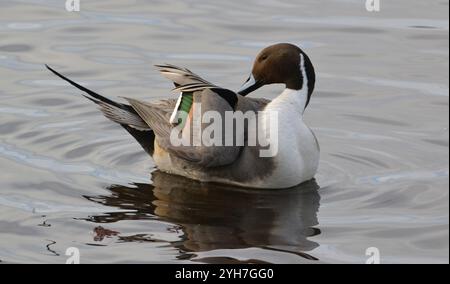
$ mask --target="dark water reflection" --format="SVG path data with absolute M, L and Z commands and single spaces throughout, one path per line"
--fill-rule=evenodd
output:
M 90 216 L 88 220 L 100 225 L 94 229 L 94 241 L 102 241 L 104 237 L 117 237 L 119 242 L 128 242 L 159 241 L 146 237 L 147 233 L 138 234 L 131 236 L 121 236 L 121 233 L 114 230 L 114 223 L 126 220 L 158 219 L 179 225 L 182 235 L 181 239 L 170 243 L 170 245 L 180 250 L 178 258 L 183 259 L 195 256 L 194 252 L 222 249 L 234 249 L 255 247 L 297 255 L 310 260 L 318 260 L 307 252 L 316 248 L 319 244 L 307 238 L 320 234 L 317 216 L 320 204 L 319 185 L 313 180 L 294 188 L 282 190 L 247 190 L 221 185 L 202 183 L 156 171 L 152 175 L 153 184 L 136 184 L 132 187 L 113 185 L 108 188 L 110 195 L 86 196 L 89 200 L 105 205 L 122 209 L 126 211 Z

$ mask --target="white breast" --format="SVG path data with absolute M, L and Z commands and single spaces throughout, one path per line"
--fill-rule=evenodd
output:
M 278 152 L 275 158 L 275 169 L 270 177 L 264 180 L 265 187 L 288 187 L 297 185 L 313 178 L 317 171 L 319 160 L 319 149 L 317 141 L 313 133 L 304 123 L 303 118 L 303 114 L 307 98 L 307 90 L 295 90 L 287 89 L 267 106 L 262 115 L 269 119 L 277 112 L 278 120 Z M 271 131 L 267 129 L 264 131 Z

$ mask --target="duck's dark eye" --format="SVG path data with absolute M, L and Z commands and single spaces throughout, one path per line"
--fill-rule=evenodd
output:
M 265 55 L 263 55 L 260 57 L 260 61 L 263 61 L 267 59 L 268 57 L 268 56 L 266 53 Z

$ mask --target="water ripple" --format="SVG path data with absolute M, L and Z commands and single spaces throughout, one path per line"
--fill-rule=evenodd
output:
M 1 157 L 36 168 L 47 170 L 57 173 L 64 174 L 79 174 L 88 175 L 105 180 L 109 182 L 115 182 L 121 184 L 125 181 L 132 182 L 130 181 L 139 182 L 148 182 L 149 178 L 148 176 L 138 175 L 121 171 L 114 171 L 114 170 L 88 164 L 78 163 L 67 163 L 48 157 L 36 154 L 9 144 L 1 143 L 0 146 L 0 153 Z
M 338 26 L 357 27 L 367 27 L 379 29 L 381 28 L 388 29 L 408 29 L 426 26 L 432 28 L 447 31 L 449 30 L 449 20 L 417 19 L 392 19 L 384 18 L 362 17 L 327 17 L 325 22 L 323 18 L 315 17 L 304 17 L 280 16 L 273 16 L 272 19 L 275 22 L 297 23 L 314 25 L 317 26 L 329 26 L 334 27 Z
M 415 171 L 401 172 L 389 174 L 372 176 L 358 178 L 356 181 L 359 184 L 366 184 L 368 183 L 374 185 L 379 185 L 383 184 L 404 181 L 409 181 L 413 180 L 418 181 L 435 180 L 436 178 L 441 179 L 448 179 L 449 175 L 449 168 L 445 169 L 440 169 L 432 171 Z

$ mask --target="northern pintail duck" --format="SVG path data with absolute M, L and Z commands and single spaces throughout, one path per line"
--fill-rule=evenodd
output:
M 303 115 L 313 93 L 315 82 L 315 72 L 309 57 L 297 46 L 290 44 L 276 44 L 261 51 L 255 60 L 251 74 L 238 93 L 222 88 L 203 79 L 189 70 L 172 65 L 156 65 L 162 75 L 174 82 L 176 92 L 180 93 L 178 99 L 168 99 L 150 103 L 130 98 L 124 98 L 129 104 L 116 102 L 100 95 L 74 82 L 47 66 L 49 70 L 85 93 L 87 98 L 96 103 L 106 117 L 124 127 L 154 159 L 155 164 L 161 171 L 186 177 L 204 182 L 215 182 L 255 188 L 285 188 L 292 187 L 314 178 L 319 162 L 319 147 L 316 137 L 303 121 Z M 256 116 L 243 116 L 247 119 L 244 128 L 233 126 L 232 138 L 226 131 L 211 131 L 205 136 L 209 143 L 191 144 L 182 143 L 188 141 L 192 142 L 195 135 L 207 130 L 214 115 L 224 118 L 228 113 L 254 113 Z M 272 101 L 264 99 L 245 97 L 250 93 L 267 84 L 285 84 L 285 90 Z M 263 150 L 273 146 L 261 143 L 250 144 L 248 140 L 256 135 L 276 144 L 274 155 L 262 155 Z M 241 138 L 244 144 L 232 143 L 219 143 L 231 138 L 235 142 Z M 269 127 L 271 120 L 277 122 L 276 128 Z M 201 120 L 199 127 L 195 127 L 196 118 Z M 174 143 L 174 137 L 179 138 L 180 143 Z M 219 125 L 225 125 L 223 120 Z M 251 123 L 257 121 L 261 123 Z

